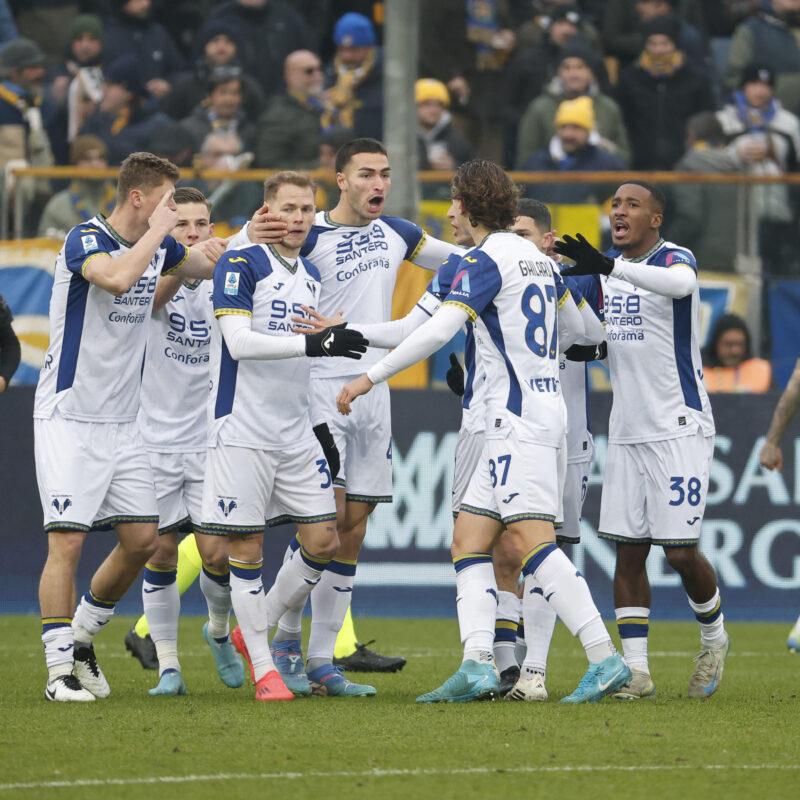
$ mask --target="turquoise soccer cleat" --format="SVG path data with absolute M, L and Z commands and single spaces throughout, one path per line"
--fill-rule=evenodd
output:
M 631 672 L 621 655 L 617 653 L 598 663 L 590 663 L 588 670 L 573 693 L 563 698 L 559 703 L 592 703 L 597 702 L 604 697 L 618 691 L 631 680 Z
M 285 640 L 271 643 L 270 650 L 275 666 L 288 689 L 297 697 L 304 697 L 311 694 L 311 686 L 305 670 L 300 639 L 296 640 Z
M 237 688 L 243 685 L 245 676 L 244 667 L 230 640 L 220 643 L 208 634 L 208 621 L 202 628 L 203 636 L 210 648 L 214 658 L 219 676 L 225 685 L 231 688 Z
M 491 663 L 480 663 L 473 660 L 465 660 L 457 671 L 440 687 L 417 698 L 415 702 L 422 703 L 451 702 L 466 702 L 493 699 L 499 695 L 499 681 Z
M 152 696 L 166 695 L 177 696 L 186 694 L 186 688 L 182 678 L 181 673 L 174 669 L 167 669 L 161 674 L 158 685 L 154 688 L 149 690 L 149 694 Z
M 318 696 L 342 697 L 343 696 L 357 697 L 376 696 L 377 690 L 369 685 L 355 683 L 344 677 L 340 668 L 336 667 L 331 664 L 324 664 L 306 673 L 311 687 L 311 694 Z

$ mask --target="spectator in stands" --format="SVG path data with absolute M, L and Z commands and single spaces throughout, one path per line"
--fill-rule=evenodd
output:
M 615 171 L 624 170 L 628 167 L 616 156 L 591 143 L 591 135 L 595 128 L 595 117 L 592 99 L 586 95 L 574 99 L 562 101 L 557 110 L 554 118 L 555 132 L 547 148 L 534 152 L 523 166 L 526 171 Z M 569 183 L 539 184 L 527 187 L 528 195 L 546 203 L 570 204 L 601 203 L 613 193 L 616 185 Z
M 172 120 L 167 120 L 152 131 L 151 137 L 146 147 L 146 151 L 165 159 L 182 168 L 189 168 L 193 166 L 197 147 L 194 136 L 181 124 Z M 175 185 L 180 186 L 192 186 L 195 184 L 190 180 L 181 180 Z
M 257 119 L 264 107 L 264 95 L 257 81 L 250 75 L 245 72 L 239 56 L 239 44 L 236 29 L 223 20 L 212 20 L 203 27 L 197 37 L 198 50 L 201 54 L 192 70 L 182 73 L 175 78 L 172 91 L 164 102 L 164 109 L 172 118 L 180 120 L 190 115 L 194 108 L 204 100 L 205 89 L 210 71 L 219 66 L 237 66 L 242 67 L 243 108 L 250 119 Z
M 320 57 L 308 50 L 298 50 L 286 56 L 284 67 L 285 92 L 274 95 L 258 123 L 258 137 L 255 162 L 258 167 L 289 169 L 315 169 L 318 164 L 319 150 L 322 133 L 322 115 L 330 110 L 327 98 L 323 90 L 323 72 Z M 330 119 L 332 115 L 326 113 L 326 119 Z
M 154 130 L 169 120 L 166 116 L 158 111 L 144 84 L 140 73 L 138 59 L 131 52 L 111 62 L 104 71 L 103 96 L 98 108 L 85 121 L 79 133 L 97 136 L 102 140 L 108 149 L 110 165 L 118 165 L 130 153 L 145 150 Z
M 798 170 L 800 158 L 800 121 L 796 115 L 786 110 L 774 95 L 777 74 L 765 64 L 750 63 L 742 72 L 740 89 L 717 115 L 729 144 L 730 151 L 748 173 L 756 175 L 777 175 Z M 759 214 L 759 235 L 761 256 L 767 261 L 766 267 L 773 272 L 795 272 L 800 266 L 798 235 L 795 214 L 798 204 L 787 186 L 779 184 L 754 186 L 754 202 Z
M 21 361 L 21 349 L 19 341 L 12 327 L 13 317 L 10 309 L 4 298 L 0 294 L 0 393 L 5 391 Z
M 727 91 L 734 91 L 741 85 L 741 76 L 745 66 L 757 60 L 769 67 L 776 76 L 775 93 L 786 109 L 800 111 L 800 46 L 797 41 L 800 36 L 800 0 L 772 0 L 772 2 L 764 2 L 758 14 L 742 22 L 735 30 L 731 39 L 724 84 Z
M 589 45 L 599 56 L 602 52 L 600 36 L 594 25 L 589 21 L 579 3 L 568 2 L 540 3 L 541 12 L 519 26 L 516 41 L 517 47 L 540 47 L 549 41 L 556 44 L 557 49 L 562 47 L 577 35 L 580 42 Z
M 732 221 L 737 219 L 739 186 L 709 183 L 680 183 L 672 186 L 671 201 L 668 205 L 671 211 L 666 220 L 664 237 L 671 241 L 680 242 L 692 250 L 700 269 L 733 272 L 737 248 L 736 238 L 731 232 Z M 714 112 L 704 111 L 691 117 L 687 125 L 687 151 L 674 167 L 681 172 L 732 174 L 742 172 L 741 164 L 727 151 L 723 130 Z
M 281 90 L 283 64 L 286 56 L 292 51 L 309 48 L 311 43 L 309 29 L 302 17 L 287 0 L 229 0 L 211 9 L 210 23 L 224 22 L 235 30 L 240 47 L 238 56 L 246 73 L 257 81 L 267 102 L 274 93 Z
M 617 98 L 622 109 L 633 151 L 633 168 L 645 170 L 671 169 L 684 152 L 686 121 L 700 111 L 713 109 L 713 97 L 709 80 L 705 74 L 686 60 L 676 43 L 678 26 L 675 17 L 657 17 L 643 24 L 644 47 L 637 61 L 622 69 L 617 88 Z
M 442 82 L 431 78 L 424 78 L 416 81 L 415 88 L 415 100 L 417 107 L 418 129 L 418 169 L 423 170 L 435 170 L 452 171 L 465 162 L 473 158 L 473 151 L 470 143 L 462 132 L 453 127 L 451 114 L 448 110 L 450 98 L 447 88 Z
M 335 173 L 335 157 L 340 147 L 353 138 L 353 134 L 350 129 L 338 127 L 334 127 L 324 133 L 321 139 L 319 149 L 318 168 L 329 170 Z
M 764 393 L 769 390 L 772 380 L 771 365 L 767 360 L 752 357 L 751 337 L 744 320 L 735 314 L 723 314 L 716 323 L 711 334 L 708 345 L 702 349 L 703 375 L 708 393 Z
M 163 27 L 151 19 L 151 0 L 113 0 L 114 13 L 107 19 L 105 47 L 108 59 L 114 59 L 129 53 L 136 56 L 143 81 L 151 95 L 160 100 L 169 95 L 172 79 L 185 67 L 176 45 Z
M 615 155 L 625 163 L 630 165 L 631 153 L 627 133 L 619 106 L 614 99 L 600 91 L 595 73 L 598 62 L 593 52 L 582 46 L 570 44 L 563 48 L 559 57 L 557 74 L 547 86 L 544 92 L 531 103 L 523 115 L 518 133 L 516 162 L 517 168 L 521 168 L 533 152 L 547 147 L 555 132 L 554 120 L 557 108 L 563 101 L 586 95 L 592 98 L 595 118 L 594 144 Z
M 243 109 L 243 95 L 241 75 L 241 68 L 236 66 L 221 66 L 213 69 L 209 74 L 206 86 L 206 97 L 181 124 L 192 133 L 198 150 L 210 131 L 225 131 L 237 134 L 244 144 L 246 150 L 254 152 L 256 137 L 256 128 L 254 122 L 247 117 Z
M 333 61 L 325 69 L 325 85 L 336 119 L 327 114 L 323 115 L 323 126 L 337 123 L 344 127 L 352 128 L 356 137 L 370 137 L 382 140 L 383 114 L 383 78 L 382 53 L 378 46 L 374 28 L 368 17 L 354 12 L 349 12 L 337 20 L 332 34 L 336 49 Z
M 75 179 L 70 184 L 68 188 L 54 195 L 46 205 L 39 223 L 38 235 L 50 237 L 62 240 L 73 227 L 89 220 L 99 212 L 108 215 L 113 209 L 116 197 L 114 184 L 107 180 Z M 70 164 L 86 170 L 101 169 L 108 166 L 108 154 L 106 146 L 101 140 L 93 136 L 77 136 L 70 146 Z
M 78 14 L 73 21 L 70 36 L 70 43 L 66 50 L 64 59 L 56 64 L 47 71 L 44 82 L 47 101 L 46 126 L 57 163 L 64 164 L 69 161 L 69 142 L 74 139 L 87 116 L 94 110 L 102 95 L 102 73 L 104 32 L 100 18 L 92 14 Z
M 705 69 L 708 64 L 709 52 L 702 35 L 695 24 L 691 24 L 685 17 L 688 11 L 692 19 L 699 25 L 702 21 L 702 4 L 696 0 L 685 2 L 678 0 L 608 0 L 603 17 L 603 42 L 606 55 L 618 58 L 622 68 L 638 58 L 644 46 L 644 40 L 641 28 L 642 24 L 658 17 L 675 15 L 677 20 L 676 45 L 689 61 L 700 69 Z

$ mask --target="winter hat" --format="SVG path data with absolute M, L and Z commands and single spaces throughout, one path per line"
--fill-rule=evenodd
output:
M 414 93 L 415 95 L 415 103 L 418 104 L 431 100 L 439 101 L 443 106 L 450 106 L 450 98 L 448 90 L 444 83 L 438 80 L 430 78 L 423 78 L 416 81 Z
M 0 51 L 0 74 L 6 75 L 15 70 L 41 65 L 45 60 L 44 54 L 37 43 L 24 37 L 19 37 L 9 41 Z
M 73 41 L 85 33 L 89 34 L 94 38 L 103 41 L 104 37 L 103 25 L 101 20 L 96 14 L 79 14 L 75 17 L 71 26 L 70 35 L 70 40 Z
M 336 45 L 353 46 L 374 46 L 377 42 L 375 31 L 371 22 L 366 16 L 355 12 L 348 12 L 338 19 L 335 25 L 333 33 L 333 40 Z
M 587 96 L 582 96 L 571 100 L 565 100 L 558 107 L 555 118 L 555 125 L 557 128 L 565 125 L 576 125 L 584 128 L 589 131 L 593 130 L 595 122 L 594 108 L 592 99 Z
M 112 61 L 105 69 L 103 75 L 104 81 L 109 84 L 116 84 L 121 85 L 135 96 L 146 97 L 148 93 L 141 76 L 137 57 L 133 53 L 128 53 Z
M 676 17 L 669 15 L 664 15 L 653 18 L 642 24 L 640 29 L 643 35 L 645 40 L 652 35 L 665 35 L 677 44 L 679 37 L 679 23 Z
M 775 74 L 773 69 L 768 65 L 761 63 L 752 62 L 744 66 L 739 83 L 740 88 L 746 84 L 752 82 L 764 82 L 773 88 L 775 84 Z

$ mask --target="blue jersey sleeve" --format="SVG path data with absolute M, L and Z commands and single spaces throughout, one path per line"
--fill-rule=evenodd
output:
M 441 266 L 429 283 L 427 287 L 427 291 L 442 300 L 449 294 L 458 266 L 462 260 L 462 256 L 458 254 L 452 254 Z
M 574 296 L 577 291 L 591 308 L 600 320 L 604 322 L 604 308 L 602 290 L 599 277 L 594 275 L 588 275 L 584 276 L 568 276 L 564 279 Z
M 688 266 L 693 269 L 696 274 L 699 271 L 693 254 L 689 251 L 678 249 L 667 251 L 664 260 L 664 266 L 668 268 L 676 266 Z
M 164 263 L 162 267 L 161 274 L 168 274 L 178 269 L 186 260 L 188 256 L 188 248 L 184 245 L 177 242 L 172 236 L 168 235 L 163 241 L 161 246 L 165 248 L 165 256 Z
M 213 302 L 215 317 L 225 314 L 238 314 L 252 317 L 253 307 L 253 300 L 257 279 L 256 271 L 250 257 L 244 250 L 232 250 L 225 253 L 218 261 L 215 267 L 213 278 Z
M 399 235 L 404 241 L 406 245 L 406 249 L 405 260 L 412 261 L 425 239 L 425 234 L 422 228 L 418 225 L 402 218 L 390 217 L 381 217 L 381 219 Z
M 73 228 L 67 236 L 64 246 L 65 262 L 68 269 L 73 273 L 82 274 L 84 266 L 89 259 L 97 255 L 106 255 L 120 247 L 105 232 L 94 226 L 85 224 Z
M 496 262 L 483 251 L 477 250 L 464 256 L 459 263 L 449 294 L 445 298 L 444 303 L 457 306 L 467 311 L 471 320 L 475 321 L 492 301 L 502 287 L 502 279 Z

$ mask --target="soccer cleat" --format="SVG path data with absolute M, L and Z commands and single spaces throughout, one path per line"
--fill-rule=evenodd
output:
M 541 673 L 536 672 L 530 677 L 520 677 L 513 688 L 505 696 L 505 700 L 514 701 L 543 702 L 548 701 L 548 694 L 545 686 L 544 677 Z
M 55 701 L 66 702 L 75 701 L 86 702 L 95 700 L 95 696 L 81 685 L 78 679 L 72 674 L 61 675 L 48 681 L 46 686 L 45 697 L 48 701 Z
M 465 660 L 456 672 L 440 687 L 417 698 L 415 702 L 422 703 L 451 702 L 465 702 L 494 699 L 498 695 L 499 689 L 499 681 L 492 664 L 477 662 L 473 660 Z
M 374 696 L 378 693 L 374 687 L 364 684 L 357 684 L 345 678 L 340 669 L 332 664 L 325 664 L 309 671 L 307 675 L 311 690 L 311 694 L 316 696 L 343 697 L 359 697 Z
M 221 643 L 216 641 L 208 632 L 208 622 L 206 622 L 202 630 L 203 636 L 211 649 L 219 676 L 225 685 L 231 688 L 237 688 L 243 685 L 245 676 L 242 663 L 229 639 Z
M 617 653 L 599 662 L 590 664 L 588 669 L 575 691 L 562 699 L 559 703 L 578 703 L 597 702 L 604 697 L 617 691 L 629 682 L 631 678 L 631 672 L 621 655 Z
M 158 660 L 154 643 L 148 633 L 145 637 L 141 637 L 136 633 L 135 628 L 131 628 L 126 635 L 124 640 L 126 649 L 130 652 L 132 656 L 138 659 L 144 669 L 158 670 Z
M 255 698 L 259 701 L 279 701 L 294 700 L 294 695 L 287 687 L 277 670 L 269 670 L 256 684 L 256 689 Z
M 101 698 L 109 697 L 110 687 L 104 675 L 98 666 L 92 644 L 74 648 L 74 662 L 73 671 L 82 686 L 96 697 Z
M 174 669 L 167 669 L 161 674 L 158 685 L 154 688 L 149 690 L 149 695 L 153 696 L 164 695 L 168 695 L 177 696 L 186 694 L 186 688 L 182 678 L 181 673 Z
M 249 654 L 243 635 L 239 626 L 237 625 L 230 633 L 230 640 L 233 645 L 240 654 L 250 669 L 251 679 L 256 684 L 253 666 Z
M 688 690 L 688 696 L 692 698 L 706 698 L 711 696 L 717 689 L 721 681 L 726 657 L 730 647 L 730 640 L 726 633 L 726 640 L 724 644 L 717 647 L 707 647 L 700 651 L 695 658 L 697 665 L 690 680 Z
M 348 656 L 333 659 L 333 665 L 347 671 L 362 672 L 384 672 L 393 673 L 402 669 L 406 663 L 406 659 L 398 656 L 385 656 L 368 649 L 368 645 L 375 641 L 371 640 L 365 644 L 356 643 L 356 651 Z
M 304 666 L 300 639 L 296 640 L 285 640 L 271 643 L 270 648 L 271 654 L 276 667 L 287 687 L 298 697 L 304 697 L 311 694 L 311 687 Z
M 787 646 L 790 651 L 795 652 L 800 652 L 800 630 L 796 625 L 790 633 L 787 639 Z
M 631 674 L 632 676 L 629 682 L 613 695 L 616 699 L 632 700 L 655 697 L 656 690 L 649 674 L 644 671 L 631 668 Z
M 520 676 L 520 670 L 518 666 L 514 665 L 509 667 L 501 672 L 499 678 L 499 688 L 498 692 L 499 696 L 504 697 L 514 688 Z

